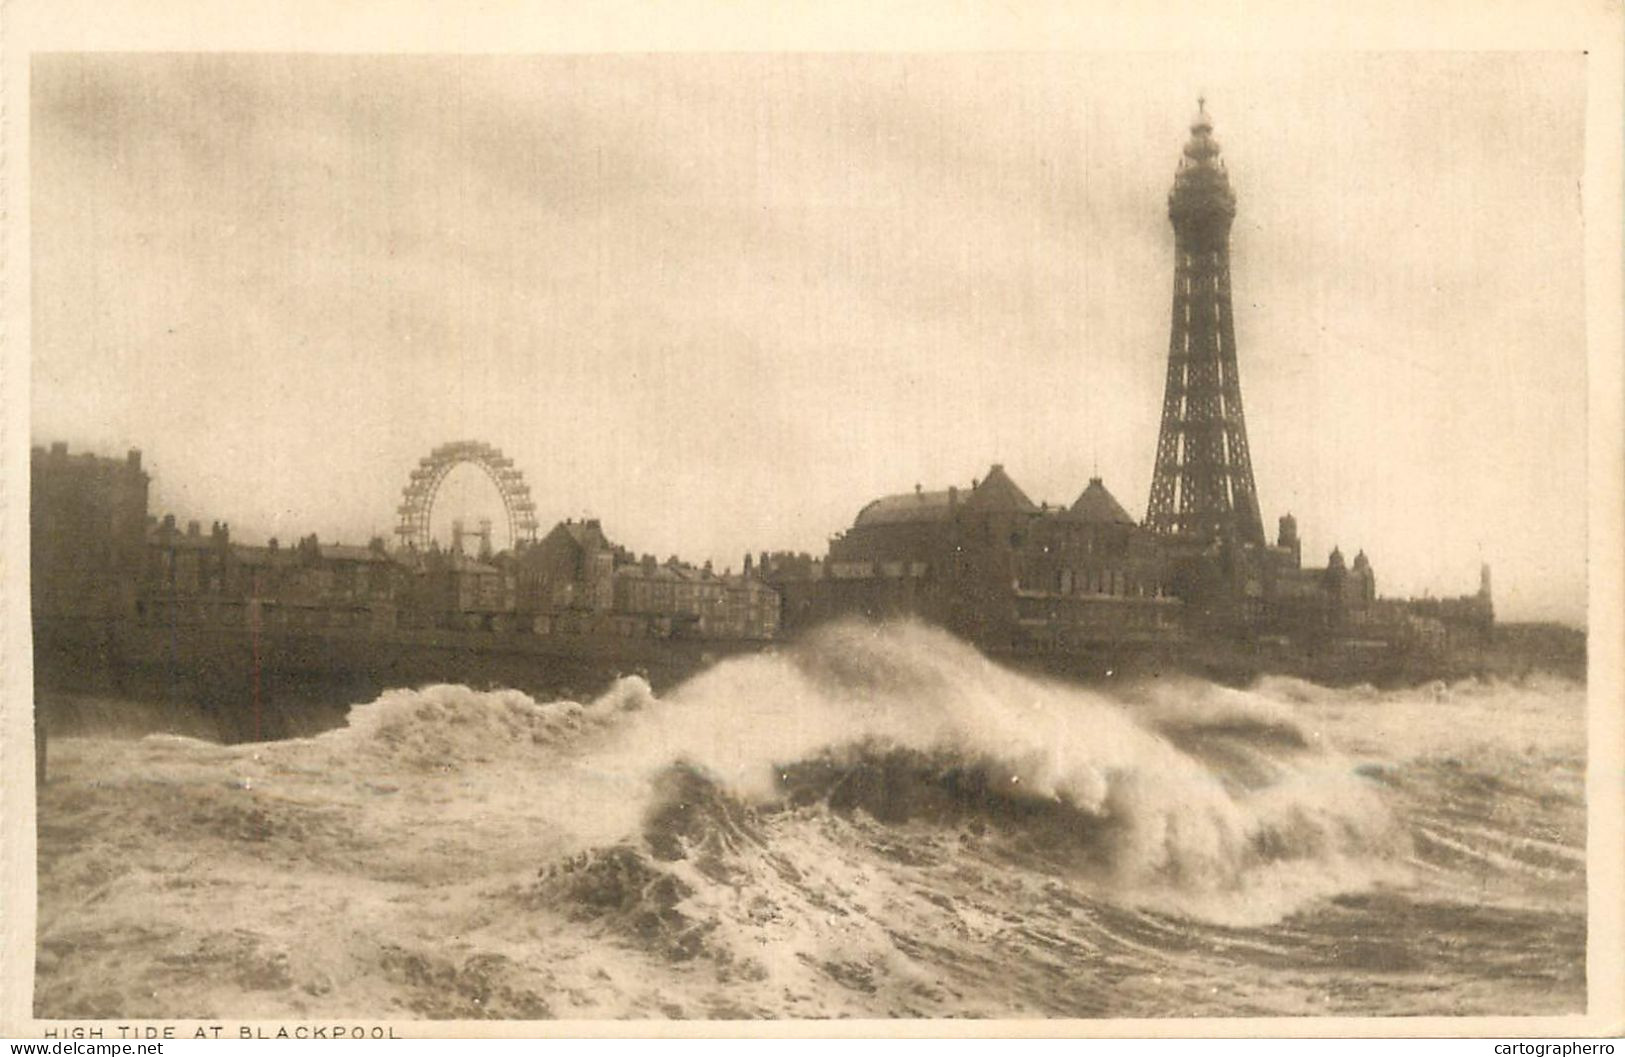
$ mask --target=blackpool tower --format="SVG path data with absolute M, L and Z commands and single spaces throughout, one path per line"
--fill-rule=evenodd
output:
M 1164 404 L 1146 524 L 1152 532 L 1198 539 L 1224 538 L 1261 547 L 1265 542 L 1247 440 L 1237 363 L 1229 271 L 1229 234 L 1237 205 L 1204 104 L 1201 100 L 1169 197 L 1169 214 L 1175 234 L 1176 260 L 1171 332 Z

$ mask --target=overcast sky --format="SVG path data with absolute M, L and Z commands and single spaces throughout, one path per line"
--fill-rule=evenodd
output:
M 115 454 L 139 446 L 154 477 L 153 511 L 230 522 L 239 539 L 389 535 L 407 472 L 437 443 L 475 437 L 511 454 L 533 487 L 542 523 L 590 513 L 627 547 L 736 567 L 747 548 L 815 551 L 875 494 L 968 483 L 999 461 L 1036 501 L 1071 502 L 1095 473 L 1136 517 L 1145 514 L 1164 380 L 1174 262 L 1165 200 L 1198 93 L 1205 93 L 1239 201 L 1231 257 L 1241 378 L 1265 525 L 1292 511 L 1315 563 L 1335 544 L 1370 554 L 1382 594 L 1466 593 L 1490 561 L 1503 616 L 1583 620 L 1585 601 L 1585 369 L 1581 189 L 1584 71 L 1579 55 L 1264 55 L 1048 54 L 537 57 L 52 56 L 36 58 L 33 77 L 34 439 Z M 501 509 L 467 468 L 449 481 L 435 523 Z

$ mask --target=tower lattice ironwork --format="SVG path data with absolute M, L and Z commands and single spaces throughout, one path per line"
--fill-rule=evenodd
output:
M 1169 196 L 1169 215 L 1175 232 L 1176 262 L 1168 367 L 1160 435 L 1146 521 L 1149 529 L 1160 534 L 1231 538 L 1239 542 L 1263 545 L 1264 535 L 1245 429 L 1233 323 L 1229 266 L 1229 234 L 1237 204 L 1202 101 Z

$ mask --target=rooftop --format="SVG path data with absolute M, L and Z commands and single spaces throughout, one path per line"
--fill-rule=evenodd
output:
M 1089 521 L 1128 525 L 1135 525 L 1135 520 L 1106 489 L 1100 477 L 1092 477 L 1085 489 L 1071 507 L 1070 512 L 1073 516 Z
M 935 521 L 946 519 L 956 503 L 964 509 L 1033 512 L 1038 509 L 1008 475 L 1001 464 L 994 464 L 985 479 L 973 483 L 970 488 L 929 491 L 917 488 L 914 492 L 885 496 L 872 501 L 860 511 L 855 521 L 855 527 Z

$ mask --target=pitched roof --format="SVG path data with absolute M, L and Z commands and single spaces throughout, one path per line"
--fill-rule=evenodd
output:
M 585 545 L 589 543 L 605 544 L 607 540 L 598 523 L 594 521 L 582 522 L 569 521 L 564 524 L 566 531 L 576 542 Z
M 619 578 L 680 581 L 721 581 L 723 577 L 711 570 L 684 562 L 667 561 L 647 568 L 641 562 L 633 562 L 617 565 L 613 571 L 613 575 Z
M 1072 515 L 1088 521 L 1132 525 L 1136 522 L 1108 491 L 1099 477 L 1093 477 L 1071 508 Z
M 543 542 L 554 539 L 567 540 L 575 545 L 579 549 L 585 550 L 594 547 L 601 549 L 611 549 L 612 547 L 597 520 L 572 520 L 557 523 L 543 538 Z
M 872 501 L 860 511 L 855 521 L 855 527 L 943 520 L 949 516 L 953 489 L 933 491 L 917 490 L 913 492 L 885 496 Z M 966 509 L 1035 512 L 1038 508 L 1005 472 L 1001 464 L 994 464 L 985 478 L 970 488 L 958 490 L 958 503 Z
M 963 503 L 968 509 L 1032 512 L 1037 511 L 1037 507 L 1005 472 L 1002 464 L 993 464 L 985 478 L 970 491 Z

